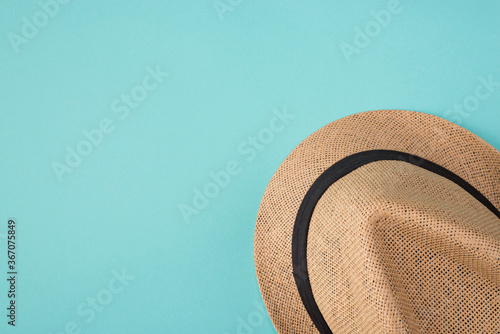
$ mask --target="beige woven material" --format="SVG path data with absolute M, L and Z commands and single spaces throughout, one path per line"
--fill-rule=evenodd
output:
M 315 300 L 332 333 L 500 333 L 500 220 L 488 209 L 460 186 L 444 177 L 409 163 L 398 161 L 377 161 L 360 167 L 331 185 L 316 205 L 310 224 L 307 245 L 307 268 Z M 402 151 L 432 161 L 458 175 L 482 193 L 496 208 L 500 208 L 500 153 L 484 141 L 461 127 L 432 115 L 401 110 L 383 110 L 356 114 L 331 123 L 304 140 L 286 159 L 272 178 L 264 195 L 258 215 L 255 233 L 255 265 L 260 288 L 267 309 L 278 333 L 318 333 L 302 303 L 292 273 L 292 234 L 298 208 L 311 185 L 326 169 L 344 157 L 363 151 L 378 149 Z

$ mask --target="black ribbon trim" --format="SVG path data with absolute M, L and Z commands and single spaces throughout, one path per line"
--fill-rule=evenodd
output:
M 443 167 L 428 160 L 407 153 L 389 150 L 371 150 L 357 153 L 342 159 L 334 164 L 318 177 L 306 194 L 299 208 L 295 222 L 292 240 L 292 258 L 294 279 L 303 303 L 311 319 L 321 334 L 332 334 L 332 333 L 318 307 L 313 295 L 307 268 L 307 240 L 310 221 L 317 202 L 329 187 L 336 181 L 358 168 L 372 162 L 384 160 L 394 160 L 406 162 L 433 172 L 450 180 L 460 186 L 485 206 L 500 219 L 500 212 L 487 198 L 465 180 Z

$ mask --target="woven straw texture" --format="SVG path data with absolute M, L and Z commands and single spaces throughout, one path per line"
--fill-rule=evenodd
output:
M 318 202 L 311 221 L 308 238 L 308 267 L 312 290 L 322 314 L 334 333 L 500 333 L 500 220 L 486 207 L 458 185 L 441 176 L 405 162 L 381 161 L 363 166 L 333 184 Z
M 318 202 L 311 221 L 308 239 L 307 260 L 313 296 L 333 333 L 500 333 L 500 221 L 487 209 L 459 186 L 445 178 L 416 166 L 401 161 L 380 161 L 363 166 L 333 184 Z M 272 178 L 264 195 L 258 215 L 255 233 L 255 265 L 260 288 L 268 311 L 278 333 L 318 333 L 301 302 L 292 273 L 291 243 L 295 216 L 306 192 L 319 175 L 340 159 L 358 152 L 377 149 L 396 150 L 416 155 L 436 163 L 458 175 L 479 190 L 496 208 L 500 208 L 500 153 L 484 141 L 461 127 L 432 115 L 401 110 L 382 110 L 356 114 L 331 123 L 304 140 L 286 159 Z

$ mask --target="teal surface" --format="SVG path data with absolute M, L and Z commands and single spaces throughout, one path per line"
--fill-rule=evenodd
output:
M 434 114 L 456 122 L 500 149 L 500 33 L 500 1 L 313 1 L 126 1 L 1 0 L 0 25 L 0 311 L 0 333 L 276 333 L 267 313 L 263 308 L 253 263 L 253 233 L 260 200 L 272 175 L 289 152 L 308 135 L 330 122 L 353 113 L 377 109 L 409 109 Z M 9 218 L 16 222 L 15 299 L 8 297 L 7 253 Z M 7 310 L 11 299 L 15 300 L 15 327 L 8 324 Z

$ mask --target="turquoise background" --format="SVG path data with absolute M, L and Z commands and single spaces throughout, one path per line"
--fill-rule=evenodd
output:
M 0 333 L 255 333 L 276 333 L 268 315 L 258 307 L 262 302 L 254 270 L 253 241 L 256 214 L 267 183 L 284 158 L 304 138 L 327 123 L 353 113 L 377 109 L 410 109 L 449 118 L 500 149 L 500 85 L 490 87 L 488 98 L 473 100 L 482 78 L 500 82 L 500 1 L 400 1 L 399 12 L 348 61 L 341 49 L 342 42 L 355 46 L 356 27 L 377 29 L 371 12 L 387 9 L 390 1 L 218 1 L 70 1 L 45 21 L 38 1 L 1 1 L 0 26 L 0 249 Z M 7 326 L 6 231 L 9 217 L 17 221 L 17 327 Z M 59 180 L 52 163 L 65 163 L 67 146 L 75 149 L 85 138 L 81 131 L 97 128 L 103 119 L 109 119 L 112 129 L 82 162 Z M 211 182 L 210 173 L 223 170 L 230 161 L 238 163 L 238 173 L 195 214 L 184 220 L 179 205 L 193 206 L 194 193 Z M 123 94 L 129 94 L 156 67 L 169 74 L 122 120 L 111 106 Z M 248 137 L 268 132 L 274 112 L 285 110 L 295 117 L 253 154 Z M 132 276 L 118 293 L 110 292 L 109 284 L 118 289 L 112 271 L 123 271 Z M 23 17 L 33 24 L 33 15 L 42 26 L 28 38 L 23 37 Z M 100 297 L 94 319 L 78 314 L 78 307 L 89 313 L 89 299 Z M 453 105 L 466 103 L 470 109 L 458 114 Z M 225 4 L 226 11 L 220 15 L 215 6 Z

